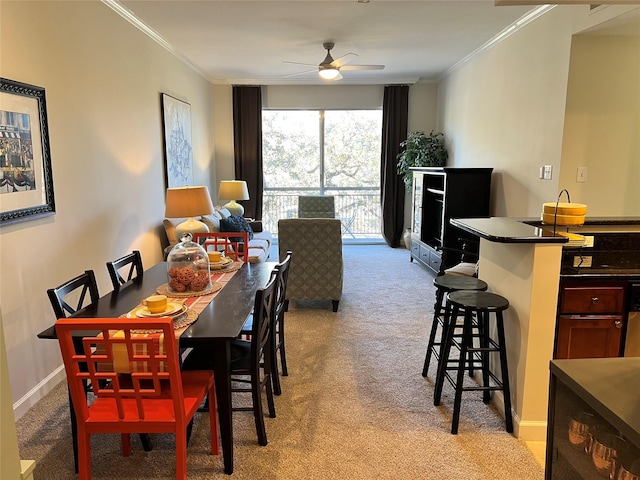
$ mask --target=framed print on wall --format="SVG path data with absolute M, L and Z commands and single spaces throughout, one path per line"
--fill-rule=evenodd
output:
M 165 167 L 166 184 L 167 188 L 193 185 L 193 159 L 191 139 L 191 110 L 189 104 L 163 93 L 162 98 L 163 127 L 164 131 Z
M 0 77 L 0 226 L 31 220 L 55 214 L 55 208 L 46 105 L 44 88 L 6 79 Z

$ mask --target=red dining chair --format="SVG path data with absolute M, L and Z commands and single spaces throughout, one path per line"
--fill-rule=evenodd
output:
M 209 396 L 209 416 L 212 454 L 217 455 L 219 450 L 213 372 L 200 370 L 181 372 L 172 318 L 148 319 L 110 318 L 78 319 L 58 319 L 55 325 L 77 420 L 80 480 L 91 480 L 90 436 L 95 433 L 122 434 L 123 456 L 130 455 L 130 433 L 174 433 L 176 448 L 176 480 L 187 480 L 186 465 L 187 429 L 200 404 Z M 81 332 L 98 332 L 95 336 L 82 338 L 83 352 L 76 353 L 74 346 L 74 332 Z M 82 386 L 86 380 L 91 380 L 95 401 L 89 405 Z M 135 333 L 134 330 L 152 331 L 157 333 Z
M 227 257 L 232 258 L 236 261 L 248 262 L 248 254 L 249 237 L 247 232 L 199 232 L 193 234 L 193 241 L 202 245 L 205 250 L 212 246 L 212 250 L 222 251 Z

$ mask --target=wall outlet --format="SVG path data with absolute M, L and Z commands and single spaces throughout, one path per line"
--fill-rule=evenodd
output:
M 551 180 L 552 176 L 552 165 L 544 165 L 541 170 L 542 170 L 542 177 L 540 178 L 547 180 Z
M 585 240 L 583 247 L 594 247 L 594 236 L 584 236 Z
M 573 267 L 591 267 L 592 265 L 592 256 L 574 256 Z

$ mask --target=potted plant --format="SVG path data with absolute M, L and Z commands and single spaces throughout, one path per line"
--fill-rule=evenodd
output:
M 445 146 L 444 133 L 437 133 L 432 130 L 428 135 L 423 132 L 411 132 L 406 139 L 400 145 L 404 150 L 397 155 L 398 162 L 397 167 L 397 173 L 403 177 L 406 187 L 411 189 L 412 179 L 412 174 L 411 167 L 429 167 L 444 166 L 448 157 L 448 153 Z

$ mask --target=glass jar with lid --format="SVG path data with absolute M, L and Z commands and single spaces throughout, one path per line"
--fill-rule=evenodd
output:
M 192 241 L 192 236 L 189 232 L 181 236 L 180 241 L 169 253 L 167 259 L 168 289 L 168 293 L 178 293 L 182 294 L 192 292 L 200 292 L 208 289 L 212 287 L 210 276 L 210 268 L 208 255 L 203 247 Z

